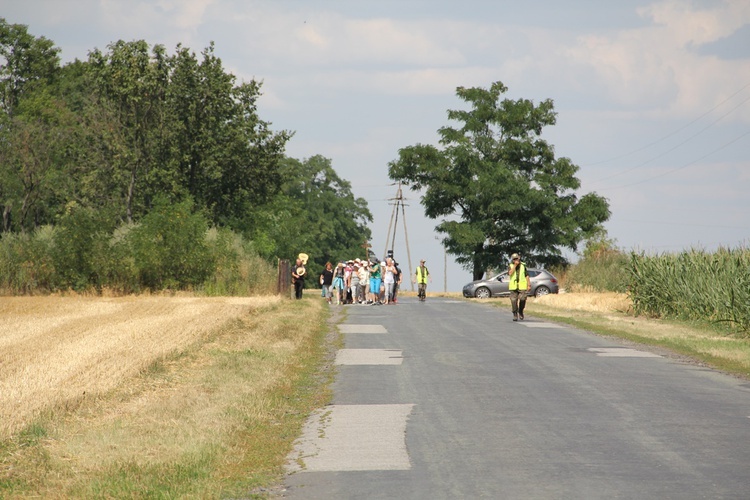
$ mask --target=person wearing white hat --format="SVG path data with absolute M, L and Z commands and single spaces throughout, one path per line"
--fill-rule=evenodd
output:
M 306 272 L 305 263 L 301 257 L 297 257 L 295 264 L 291 271 L 292 280 L 294 287 L 295 294 L 295 298 L 298 300 L 302 298 L 303 294 L 305 276 Z

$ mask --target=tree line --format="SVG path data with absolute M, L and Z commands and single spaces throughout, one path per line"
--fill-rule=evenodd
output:
M 211 228 L 231 232 L 251 246 L 251 251 L 269 260 L 306 251 L 317 264 L 352 254 L 370 234 L 371 215 L 365 201 L 354 197 L 349 183 L 337 175 L 329 159 L 317 155 L 303 160 L 286 157 L 285 148 L 293 132 L 273 129 L 259 114 L 257 104 L 262 89 L 259 81 L 241 82 L 225 69 L 212 43 L 198 54 L 180 44 L 172 51 L 142 40 L 112 42 L 105 50 L 91 49 L 87 59 L 61 64 L 59 49 L 52 40 L 29 33 L 27 26 L 0 20 L 0 232 L 7 256 L 22 249 L 25 241 L 43 241 L 40 231 L 58 232 L 51 246 L 76 246 L 62 238 L 62 229 L 81 224 L 73 232 L 88 231 L 89 244 L 98 239 L 111 246 L 126 232 L 131 260 L 135 259 L 135 236 L 149 223 L 153 254 L 180 216 L 196 219 L 199 234 Z M 58 279 L 53 287 L 87 287 L 97 282 L 90 271 L 73 279 Z M 65 274 L 64 267 L 92 268 L 85 254 L 67 261 L 58 255 L 57 274 Z M 176 286 L 195 285 L 195 280 L 152 281 L 136 278 L 144 286 L 170 283 Z M 38 265 L 40 259 L 16 255 L 8 265 Z M 149 251 L 141 240 L 140 253 Z M 160 221 L 170 227 L 153 227 Z

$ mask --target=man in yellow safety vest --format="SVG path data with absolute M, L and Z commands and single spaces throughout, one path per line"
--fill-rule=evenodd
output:
M 509 269 L 509 283 L 510 299 L 512 307 L 513 321 L 524 320 L 523 312 L 525 307 L 528 293 L 530 291 L 531 285 L 526 266 L 521 260 L 519 254 L 515 253 L 511 257 L 511 263 Z
M 428 278 L 431 282 L 431 278 L 429 275 L 429 271 L 425 265 L 425 261 L 426 260 L 422 259 L 415 273 L 416 282 L 418 285 L 418 296 L 420 301 L 424 301 L 426 297 L 426 288 Z

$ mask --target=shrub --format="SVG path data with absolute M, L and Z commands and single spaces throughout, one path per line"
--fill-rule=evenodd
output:
M 193 204 L 191 199 L 170 205 L 166 200 L 159 199 L 153 209 L 129 232 L 128 237 L 140 282 L 143 286 L 155 290 L 167 288 L 187 288 L 201 284 L 210 276 L 214 268 L 214 262 L 210 253 L 204 236 L 208 228 L 207 219 L 202 214 L 193 212 Z
M 607 291 L 624 293 L 627 289 L 628 281 L 628 256 L 615 246 L 614 242 L 604 237 L 599 237 L 588 241 L 579 262 L 568 269 L 566 275 L 567 285 L 572 289 L 597 291 L 602 292 Z
M 55 228 L 51 226 L 44 226 L 29 234 L 25 233 L 17 234 L 5 233 L 0 241 L 0 286 L 6 293 L 17 294 L 29 294 L 37 292 L 49 292 L 55 288 L 56 272 L 54 261 L 52 255 L 53 242 L 55 238 Z
M 92 286 L 101 287 L 105 279 L 101 274 L 102 269 L 96 265 L 108 251 L 108 247 L 114 227 L 113 219 L 107 215 L 105 211 L 81 207 L 71 203 L 54 231 L 52 251 L 56 274 L 56 287 L 63 289 L 85 290 Z
M 245 295 L 275 293 L 276 269 L 259 255 L 251 242 L 228 229 L 208 228 L 207 220 L 201 213 L 194 213 L 191 200 L 170 204 L 162 200 L 137 224 L 125 224 L 115 229 L 113 219 L 105 213 L 71 204 L 57 226 L 44 226 L 29 234 L 4 234 L 0 240 L 0 291 L 13 294 L 47 293 L 59 290 L 95 290 L 100 293 L 105 289 L 118 293 L 134 293 L 146 288 L 156 291 L 164 289 L 194 289 L 210 295 Z
M 203 292 L 209 295 L 217 296 L 222 295 L 245 295 L 275 293 L 276 270 L 256 252 L 252 243 L 247 241 L 240 235 L 225 229 L 211 228 L 206 235 L 206 240 L 211 253 L 215 259 L 215 269 L 213 275 L 207 279 L 203 286 Z
M 101 244 L 101 248 L 93 254 L 94 258 L 93 267 L 98 270 L 98 275 L 102 278 L 97 287 L 100 292 L 105 288 L 117 293 L 126 294 L 140 291 L 141 287 L 138 270 L 128 238 L 135 224 L 124 224 L 116 229 L 109 240 Z

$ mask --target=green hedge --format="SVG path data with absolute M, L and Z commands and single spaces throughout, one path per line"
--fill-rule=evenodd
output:
M 107 214 L 71 205 L 56 226 L 45 226 L 26 234 L 4 234 L 0 240 L 0 292 L 11 294 L 47 293 L 67 290 L 100 292 L 106 289 L 118 293 L 188 289 L 212 295 L 244 295 L 274 292 L 276 272 L 273 266 L 259 256 L 249 241 L 228 230 L 209 228 L 207 218 L 193 210 L 192 202 L 188 200 L 171 204 L 161 200 L 139 223 L 114 226 Z

